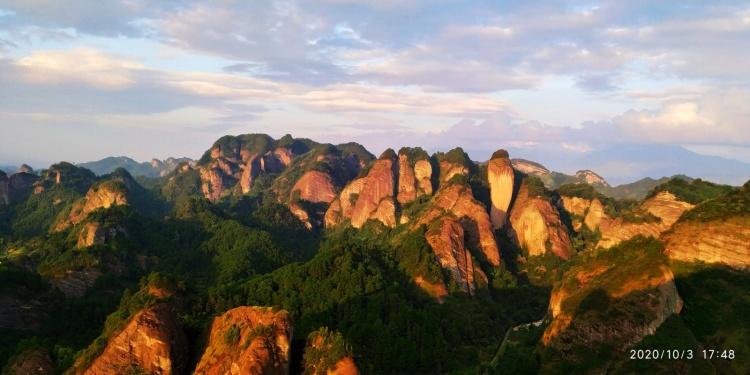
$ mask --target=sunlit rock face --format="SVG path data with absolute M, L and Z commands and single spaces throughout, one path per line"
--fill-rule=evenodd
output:
M 529 256 L 541 255 L 550 252 L 564 259 L 569 259 L 572 245 L 567 231 L 561 221 L 559 213 L 555 207 L 547 200 L 536 197 L 529 197 L 528 188 L 524 183 L 519 190 L 510 214 L 510 224 L 507 230 L 509 236 L 517 246 L 527 249 Z
M 675 225 L 672 230 L 665 234 L 662 239 L 666 244 L 666 254 L 673 259 L 683 261 L 701 261 L 709 263 L 723 263 L 739 269 L 750 269 L 750 217 L 741 216 L 729 218 L 725 220 L 714 220 L 707 222 L 680 222 Z
M 77 374 L 94 375 L 117 375 L 130 372 L 134 365 L 152 374 L 176 375 L 182 374 L 186 366 L 188 357 L 188 345 L 187 340 L 171 307 L 165 303 L 158 303 L 137 314 L 121 333 L 111 339 L 100 356 L 96 358 L 89 368 L 82 371 L 76 371 Z
M 600 184 L 607 187 L 611 186 L 600 176 L 594 172 L 590 170 L 581 170 L 575 173 L 575 177 L 579 178 L 589 184 Z
M 507 219 L 508 211 L 513 194 L 514 178 L 514 171 L 509 158 L 507 151 L 503 150 L 499 150 L 493 154 L 492 158 L 488 164 L 488 179 L 490 187 L 491 201 L 491 205 L 490 216 L 494 229 L 499 229 L 504 225 Z
M 473 294 L 475 289 L 474 276 L 474 265 L 470 252 L 464 247 L 464 231 L 457 218 L 452 215 L 446 215 L 432 223 L 426 235 L 426 240 L 433 250 L 441 266 L 450 271 L 451 277 L 457 284 L 462 291 Z
M 285 375 L 289 373 L 290 350 L 293 331 L 293 324 L 287 311 L 263 307 L 239 307 L 230 310 L 213 320 L 208 339 L 208 345 L 196 367 L 195 374 L 215 375 L 234 374 L 254 374 Z
M 129 203 L 127 195 L 128 189 L 125 183 L 114 180 L 110 180 L 94 186 L 88 191 L 85 197 L 74 204 L 67 218 L 59 221 L 55 227 L 56 232 L 62 230 L 72 225 L 76 225 L 82 221 L 93 211 L 100 208 L 108 208 L 114 205 L 124 205 Z

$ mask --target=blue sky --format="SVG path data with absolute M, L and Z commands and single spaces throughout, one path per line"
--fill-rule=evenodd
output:
M 476 160 L 486 159 L 495 148 L 543 149 L 583 155 L 619 144 L 680 144 L 692 150 L 750 162 L 750 4 L 743 1 L 582 1 L 452 1 L 448 0 L 182 1 L 2 0 L 0 6 L 0 164 L 28 163 L 39 168 L 60 160 L 83 162 L 115 155 L 127 155 L 141 161 L 172 156 L 198 157 L 221 135 L 262 132 L 277 137 L 287 134 L 328 142 L 359 141 L 376 154 L 389 147 L 420 145 L 432 151 L 461 146 Z

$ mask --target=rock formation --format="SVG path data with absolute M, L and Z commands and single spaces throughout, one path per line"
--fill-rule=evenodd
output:
M 152 374 L 175 375 L 182 374 L 186 366 L 188 355 L 188 343 L 175 314 L 167 303 L 160 302 L 137 314 L 120 334 L 111 339 L 100 356 L 96 358 L 88 369 L 77 369 L 76 374 L 106 375 L 110 374 L 115 375 L 128 373 L 135 367 Z
M 607 248 L 632 237 L 639 234 L 657 237 L 672 226 L 684 212 L 694 207 L 692 204 L 676 200 L 675 196 L 668 192 L 662 192 L 657 195 L 644 201 L 640 206 L 640 208 L 660 219 L 658 222 L 651 222 L 635 223 L 627 222 L 621 218 L 613 220 L 607 220 L 603 214 L 599 226 L 602 236 L 597 246 Z
M 299 198 L 312 202 L 320 202 L 329 203 L 335 199 L 336 195 L 336 191 L 331 176 L 323 172 L 315 170 L 311 170 L 303 175 L 294 185 L 291 192 L 299 191 Z
M 562 223 L 557 209 L 546 199 L 535 197 L 530 197 L 527 184 L 522 184 L 510 213 L 510 225 L 507 231 L 509 236 L 517 246 L 527 249 L 529 256 L 542 255 L 549 251 L 564 259 L 570 259 L 571 242 L 566 229 Z
M 360 372 L 351 355 L 347 353 L 346 345 L 341 334 L 337 332 L 333 333 L 329 332 L 327 328 L 323 328 L 310 334 L 305 349 L 304 361 L 305 373 L 313 374 L 340 375 L 359 375 Z
M 474 272 L 475 266 L 470 253 L 464 246 L 464 231 L 457 218 L 453 215 L 448 214 L 441 217 L 433 222 L 425 236 L 428 243 L 433 250 L 441 266 L 449 270 L 452 278 L 463 292 L 474 294 L 475 287 L 474 278 Z
M 128 199 L 127 194 L 128 190 L 124 183 L 114 180 L 110 180 L 97 184 L 90 188 L 86 196 L 74 204 L 67 218 L 59 221 L 55 227 L 55 231 L 60 231 L 72 225 L 75 225 L 82 221 L 93 211 L 100 208 L 108 208 L 114 205 L 121 205 L 128 204 Z
M 65 274 L 52 277 L 49 281 L 52 286 L 58 289 L 69 298 L 80 298 L 84 296 L 87 291 L 91 288 L 96 280 L 102 274 L 98 269 L 90 268 L 89 268 L 78 271 L 68 270 Z
M 494 153 L 488 164 L 488 179 L 490 187 L 491 201 L 491 207 L 490 216 L 494 229 L 499 229 L 505 224 L 513 194 L 514 180 L 514 172 L 507 151 L 503 150 L 499 150 Z
M 196 368 L 195 373 L 209 375 L 238 374 L 287 374 L 289 370 L 290 346 L 293 330 L 293 325 L 286 311 L 275 311 L 271 308 L 255 307 L 239 307 L 228 311 L 213 320 L 209 336 L 208 346 Z
M 98 223 L 87 223 L 82 228 L 77 241 L 77 247 L 82 248 L 97 244 L 103 244 L 108 240 L 112 239 L 119 233 L 127 234 L 127 231 L 121 225 L 110 225 L 104 226 Z
M 611 187 L 602 177 L 590 170 L 581 170 L 575 173 L 575 177 L 580 179 L 584 181 L 589 184 L 593 184 L 597 183 L 602 185 L 606 187 Z
M 492 266 L 501 266 L 500 253 L 494 237 L 494 231 L 485 207 L 479 202 L 474 199 L 470 187 L 465 184 L 453 184 L 445 185 L 439 189 L 428 206 L 424 214 L 419 217 L 413 224 L 413 229 L 423 224 L 430 224 L 445 213 L 450 213 L 457 218 L 467 236 L 466 247 L 478 249 Z
M 10 205 L 9 192 L 9 179 L 6 173 L 0 170 L 0 205 Z
M 682 303 L 666 258 L 661 254 L 656 240 L 639 237 L 628 242 L 624 248 L 601 250 L 597 255 L 575 266 L 566 272 L 561 283 L 556 285 L 551 294 L 548 316 L 551 322 L 544 332 L 541 342 L 544 346 L 554 348 L 551 352 L 560 360 L 580 363 L 601 350 L 603 345 L 607 345 L 613 356 L 651 334 L 670 316 L 680 312 Z M 590 353 L 582 357 L 577 347 L 586 348 Z M 549 372 L 550 368 L 543 368 L 541 372 Z M 550 361 L 548 365 L 558 362 Z
M 536 175 L 538 176 L 550 173 L 550 171 L 542 165 L 531 161 L 519 158 L 512 158 L 511 161 L 513 169 L 517 170 L 524 173 L 528 175 Z
M 351 224 L 356 228 L 362 227 L 367 220 L 374 219 L 380 221 L 386 226 L 395 227 L 396 223 L 396 208 L 395 201 L 398 167 L 395 152 L 389 149 L 373 164 L 366 176 L 351 182 L 343 189 L 337 200 L 332 203 L 325 216 L 326 226 L 334 226 L 347 219 L 351 219 Z
M 427 153 L 420 148 L 403 148 L 399 151 L 398 158 L 398 163 L 399 169 L 398 178 L 398 194 L 397 199 L 402 205 L 412 201 L 422 195 L 432 195 L 432 184 L 431 180 L 432 172 L 432 168 Z
M 706 222 L 680 222 L 675 225 L 672 230 L 664 234 L 662 239 L 666 244 L 666 254 L 673 259 L 683 261 L 701 261 L 709 263 L 723 263 L 736 268 L 745 269 L 750 268 L 750 219 L 746 215 L 722 220 L 713 220 Z
M 27 349 L 16 357 L 14 361 L 10 364 L 7 370 L 7 375 L 50 375 L 54 374 L 55 367 L 52 359 L 49 354 L 37 349 Z
M 22 199 L 28 194 L 30 193 L 39 177 L 32 173 L 30 168 L 24 168 L 22 167 L 19 172 L 8 175 L 4 172 L 0 170 L 0 205 L 9 205 Z

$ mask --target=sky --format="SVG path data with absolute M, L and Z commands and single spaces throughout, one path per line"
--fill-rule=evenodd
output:
M 358 141 L 377 155 L 388 147 L 421 146 L 432 152 L 462 146 L 474 160 L 485 160 L 497 149 L 538 151 L 542 162 L 553 162 L 556 152 L 582 156 L 618 145 L 680 145 L 697 152 L 750 162 L 750 3 L 743 1 L 560 1 L 358 0 L 276 1 L 214 0 L 107 1 L 87 0 L 0 0 L 0 165 L 28 164 L 40 168 L 61 160 L 77 163 L 124 155 L 141 161 L 172 156 L 198 158 L 219 137 L 227 134 L 266 133 L 277 138 L 286 134 L 332 143 Z

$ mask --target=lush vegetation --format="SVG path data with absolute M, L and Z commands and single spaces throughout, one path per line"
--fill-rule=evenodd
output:
M 693 180 L 690 182 L 681 178 L 677 177 L 659 185 L 650 190 L 645 199 L 652 198 L 662 192 L 668 192 L 675 195 L 676 199 L 693 204 L 697 204 L 730 192 L 734 189 L 730 186 L 716 184 L 698 179 Z
M 161 299 L 147 291 L 159 288 L 172 303 L 190 343 L 189 366 L 195 366 L 205 349 L 211 319 L 234 307 L 248 305 L 287 310 L 294 323 L 292 372 L 324 372 L 343 357 L 352 357 L 362 373 L 583 373 L 607 368 L 612 373 L 688 372 L 701 373 L 711 366 L 721 373 L 744 373 L 749 369 L 747 345 L 750 283 L 747 272 L 705 265 L 667 262 L 662 243 L 652 238 L 637 237 L 608 250 L 592 249 L 601 234 L 584 226 L 573 236 L 574 250 L 570 262 L 549 254 L 533 257 L 513 244 L 504 229 L 494 232 L 502 255 L 502 266 L 491 266 L 476 246 L 468 245 L 470 256 L 478 268 L 474 296 L 464 293 L 439 264 L 426 238 L 431 225 L 404 224 L 390 229 L 373 220 L 358 230 L 347 225 L 321 230 L 308 230 L 286 205 L 292 201 L 310 212 L 324 213 L 327 206 L 296 199 L 290 188 L 305 172 L 315 170 L 331 175 L 339 188 L 353 178 L 361 160 L 369 167 L 376 158 L 355 143 L 332 146 L 286 136 L 276 141 L 262 134 L 222 138 L 213 145 L 229 158 L 239 157 L 241 152 L 266 152 L 283 146 L 300 155 L 280 174 L 260 173 L 247 195 L 235 188 L 214 204 L 203 197 L 200 171 L 187 168 L 160 178 L 133 178 L 122 168 L 102 177 L 64 162 L 40 173 L 39 192 L 9 206 L 0 206 L 0 302 L 5 310 L 0 315 L 0 363 L 13 363 L 37 354 L 52 360 L 57 375 L 69 371 L 74 362 L 85 368 L 138 313 Z M 590 333 L 615 321 L 619 327 L 637 326 L 652 319 L 661 291 L 645 284 L 614 298 L 620 288 L 658 278 L 670 266 L 675 272 L 677 286 L 685 304 L 681 314 L 670 317 L 656 332 L 632 348 L 708 348 L 736 350 L 734 361 L 628 361 L 625 338 L 597 342 Z M 711 220 L 750 213 L 749 185 L 727 192 L 725 187 L 697 180 L 690 183 L 675 180 L 654 190 L 665 189 L 685 199 L 705 200 L 681 220 Z M 531 196 L 556 202 L 561 195 L 601 200 L 608 215 L 633 222 L 655 220 L 640 209 L 640 201 L 610 198 L 588 185 L 563 185 L 553 192 L 544 187 L 545 180 L 516 173 L 514 193 L 524 184 Z M 457 184 L 486 206 L 490 200 L 486 166 L 473 163 L 460 148 L 428 158 L 434 169 L 441 161 L 465 166 L 470 173 L 456 175 L 440 187 Z M 72 206 L 92 189 L 107 189 L 127 195 L 128 204 L 94 210 L 81 223 L 58 231 L 51 230 L 57 219 L 69 215 Z M 538 321 L 547 314 L 552 289 L 569 294 L 560 307 L 572 323 L 546 346 L 539 343 L 550 319 L 538 326 L 525 324 Z M 423 196 L 398 208 L 401 214 L 415 219 L 432 207 L 431 197 Z M 237 324 L 222 331 L 222 345 L 241 347 L 244 326 Z M 249 337 L 270 338 L 276 329 L 271 325 L 257 325 Z M 88 228 L 98 228 L 100 234 L 89 247 L 78 242 Z M 403 148 L 412 163 L 429 157 L 421 148 Z M 570 230 L 573 220 L 584 219 L 563 214 L 562 221 Z M 431 287 L 447 289 L 448 295 L 437 299 Z M 79 289 L 74 295 L 65 283 L 75 279 Z M 134 366 L 127 373 L 145 373 L 144 369 Z M 210 149 L 201 162 L 211 163 Z M 391 149 L 381 157 L 396 158 Z M 492 157 L 508 156 L 501 151 Z
M 700 204 L 693 209 L 684 213 L 679 220 L 682 221 L 699 221 L 703 222 L 713 220 L 723 220 L 732 217 L 750 215 L 750 180 L 741 187 L 736 189 L 728 193 Z

